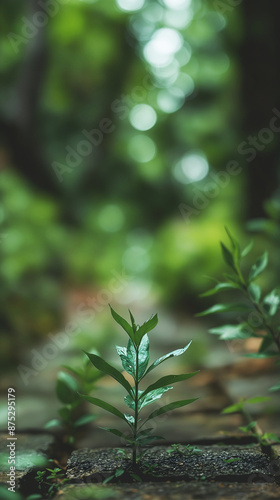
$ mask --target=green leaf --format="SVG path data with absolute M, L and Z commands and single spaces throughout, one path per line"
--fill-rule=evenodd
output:
M 244 354 L 243 356 L 245 357 L 257 359 L 264 359 L 273 357 L 278 356 L 278 353 L 274 352 L 267 352 L 265 353 L 252 353 Z
M 122 327 L 129 336 L 134 343 L 134 341 L 133 328 L 130 326 L 128 322 L 117 313 L 113 309 L 110 305 L 110 308 L 112 316 L 117 323 Z
M 120 468 L 117 469 L 114 473 L 114 474 L 106 478 L 103 482 L 104 485 L 110 482 L 110 481 L 123 475 L 125 471 L 124 469 L 120 467 Z
M 280 291 L 279 289 L 275 289 L 269 294 L 265 297 L 263 302 L 266 313 L 270 316 L 274 316 L 277 312 L 279 307 L 280 301 Z
M 129 309 L 129 311 L 130 317 L 133 331 L 135 335 L 137 329 L 137 325 L 136 325 L 134 317 L 131 312 Z
M 224 279 L 225 277 L 228 281 L 230 283 L 234 285 L 238 285 L 239 288 L 242 289 L 242 287 L 240 283 L 240 279 L 239 276 L 232 275 L 227 273 L 223 273 Z
M 108 403 L 105 402 L 99 399 L 89 396 L 81 394 L 80 395 L 81 397 L 92 404 L 101 408 L 107 411 L 108 412 L 113 414 L 119 418 L 125 421 L 127 421 L 125 417 L 119 410 Z
M 138 438 L 141 437 L 149 435 L 153 430 L 154 432 L 154 428 L 152 427 L 151 427 L 147 429 L 139 432 L 138 434 Z
M 115 473 L 116 474 L 114 474 L 116 478 L 122 476 L 124 474 L 125 470 L 121 468 L 118 468 Z
M 147 334 L 145 334 L 142 339 L 138 350 L 138 380 L 139 382 L 144 375 L 148 365 L 150 357 L 149 348 L 149 339 Z M 128 357 L 130 351 L 128 347 Z
M 128 393 L 132 393 L 132 389 L 129 383 L 120 372 L 110 365 L 100 357 L 94 354 L 88 353 L 86 353 L 89 358 L 91 362 L 97 369 L 101 371 L 107 375 L 109 375 L 116 380 L 126 389 Z
M 138 382 L 142 378 L 146 370 L 149 360 L 149 340 L 148 335 L 145 334 L 141 340 L 140 344 L 138 347 Z M 127 355 L 129 360 L 134 367 L 134 370 L 136 374 L 137 355 L 136 350 L 132 342 L 128 342 Z
M 47 429 L 54 427 L 57 427 L 62 425 L 62 424 L 61 420 L 57 419 L 53 419 L 51 420 L 45 424 L 44 428 Z
M 120 431 L 116 429 L 114 429 L 107 427 L 99 427 L 99 428 L 115 435 L 124 439 L 128 441 L 130 441 L 125 434 Z
M 200 297 L 205 297 L 212 296 L 218 293 L 222 290 L 233 289 L 240 289 L 240 286 L 236 283 L 218 283 L 215 287 L 206 292 L 202 294 L 200 294 Z
M 248 425 L 248 426 L 240 427 L 238 428 L 242 431 L 246 433 L 249 432 L 250 432 L 257 426 L 257 422 L 255 421 L 254 421 L 249 424 Z
M 246 257 L 251 251 L 254 245 L 254 243 L 252 240 L 244 249 L 241 253 L 241 254 L 242 257 Z
M 79 418 L 74 422 L 74 426 L 76 427 L 80 427 L 89 423 L 92 422 L 97 419 L 97 417 L 96 415 L 86 414 Z
M 268 334 L 264 337 L 259 349 L 259 353 L 265 353 L 271 346 L 274 342 L 274 341 L 273 337 L 269 334 Z
M 126 421 L 131 427 L 134 426 L 135 422 L 135 417 L 131 415 L 125 413 L 124 416 Z
M 225 225 L 225 229 L 226 231 L 232 246 L 234 258 L 234 261 L 237 266 L 239 265 L 241 255 L 240 248 L 238 241 L 232 236 L 228 228 Z
M 171 403 L 160 408 L 156 410 L 150 414 L 147 420 L 148 421 L 161 415 L 173 410 L 190 404 L 198 399 L 199 398 L 197 398 L 193 399 L 183 400 Z
M 136 442 L 141 446 L 145 446 L 156 440 L 164 440 L 165 438 L 161 436 L 151 436 L 144 438 L 136 439 Z
M 244 400 L 240 401 L 240 402 L 230 406 L 226 408 L 222 411 L 222 414 L 229 414 L 238 412 L 242 412 L 244 407 L 245 402 Z
M 211 334 L 219 335 L 221 340 L 230 340 L 243 339 L 250 338 L 252 335 L 250 331 L 242 324 L 238 325 L 225 325 L 220 327 L 214 328 L 213 328 L 209 330 Z
M 230 459 L 223 459 L 224 464 L 225 463 L 230 464 L 234 462 L 239 461 L 242 459 L 240 458 L 232 458 Z
M 157 400 L 161 398 L 163 394 L 172 389 L 174 388 L 169 386 L 168 386 L 166 387 L 162 387 L 158 389 L 151 391 L 145 396 L 140 400 L 140 406 L 139 410 L 140 410 L 146 406 L 153 403 Z
M 274 433 L 272 433 L 266 432 L 268 433 L 264 433 L 262 437 L 262 441 L 264 441 L 271 440 L 277 442 L 275 443 L 280 443 L 279 437 Z
M 255 283 L 251 283 L 248 288 L 248 291 L 251 298 L 254 302 L 259 303 L 259 302 L 261 298 L 261 288 L 257 285 Z
M 155 328 L 158 323 L 158 317 L 156 313 L 155 315 L 154 315 L 142 325 L 140 326 L 135 335 L 135 340 L 137 345 L 139 345 L 144 335 L 148 333 L 153 329 Z
M 257 404 L 269 401 L 272 399 L 269 397 L 255 397 L 253 398 L 248 399 L 244 402 L 246 402 L 246 404 Z
M 203 313 L 196 314 L 197 317 L 202 317 L 211 314 L 219 313 L 234 312 L 234 311 L 245 312 L 251 311 L 252 309 L 251 307 L 242 303 L 236 303 L 232 304 L 218 304 L 211 307 L 205 311 L 201 312 Z
M 122 361 L 123 368 L 136 380 L 137 353 L 133 341 L 129 340 L 127 348 L 116 346 L 117 351 Z M 149 340 L 148 335 L 144 335 L 138 348 L 138 381 L 140 381 L 144 374 L 146 370 L 149 360 Z
M 274 392 L 280 390 L 280 381 L 279 384 L 277 384 L 270 388 L 269 391 Z
M 158 366 L 163 362 L 170 358 L 179 356 L 186 352 L 186 351 L 189 347 L 191 345 L 192 341 L 191 341 L 183 348 L 179 349 L 167 354 L 160 358 L 155 361 L 148 369 L 146 373 L 146 375 L 152 371 L 152 370 Z
M 250 282 L 255 280 L 265 269 L 267 267 L 268 261 L 268 252 L 265 252 L 257 261 L 253 266 L 250 272 L 249 276 L 249 280 Z
M 189 373 L 190 374 L 171 375 L 165 376 L 161 378 L 156 382 L 152 384 L 141 394 L 140 399 L 140 400 L 144 398 L 147 394 L 160 388 L 166 387 L 170 385 L 172 386 L 174 384 L 188 379 L 192 377 L 198 373 L 198 370 L 197 372 Z
M 233 255 L 227 247 L 221 242 L 221 245 L 222 253 L 225 263 L 230 267 L 236 272 L 236 269 Z
M 58 410 L 59 415 L 60 415 L 64 422 L 68 423 L 72 423 L 72 413 L 71 408 L 67 407 L 63 407 Z
M 120 356 L 124 370 L 128 373 L 135 379 L 135 368 L 132 362 L 128 359 L 127 352 L 127 348 L 118 346 L 115 346 L 118 354 Z M 131 344 L 133 345 L 132 341 L 130 339 Z
M 130 409 L 135 410 L 135 399 L 130 395 L 126 395 L 124 399 L 125 403 Z
M 77 392 L 79 391 L 79 385 L 76 379 L 71 375 L 65 372 L 61 371 L 57 374 L 56 392 L 57 396 L 60 401 L 65 404 L 70 404 L 79 399 Z
M 76 368 L 73 368 L 67 365 L 61 365 L 61 367 L 66 369 L 75 375 L 79 377 L 83 376 L 82 375 L 82 371 Z

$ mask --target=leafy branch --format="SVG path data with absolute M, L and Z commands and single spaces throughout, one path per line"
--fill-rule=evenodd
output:
M 247 301 L 227 304 L 218 304 L 197 315 L 202 316 L 217 313 L 236 312 L 247 313 L 247 317 L 236 325 L 227 325 L 209 330 L 210 332 L 217 335 L 223 340 L 228 340 L 245 339 L 253 337 L 262 339 L 258 353 L 252 353 L 246 356 L 256 358 L 275 357 L 280 358 L 280 334 L 279 321 L 280 299 L 280 288 L 273 289 L 270 293 L 263 297 L 261 288 L 255 282 L 265 270 L 268 264 L 268 253 L 266 252 L 258 258 L 251 268 L 248 276 L 245 276 L 241 267 L 243 261 L 252 249 L 253 246 L 251 242 L 242 252 L 239 244 L 235 238 L 231 235 L 230 231 L 226 228 L 227 233 L 230 241 L 230 249 L 223 243 L 221 243 L 222 254 L 225 262 L 231 269 L 231 274 L 224 274 L 225 282 L 216 282 L 216 286 L 201 296 L 206 297 L 211 296 L 223 291 L 232 290 L 239 292 Z

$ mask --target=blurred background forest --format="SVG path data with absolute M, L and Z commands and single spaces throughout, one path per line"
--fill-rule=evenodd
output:
M 201 300 L 198 295 L 208 289 L 210 283 L 204 275 L 221 276 L 225 269 L 220 254 L 219 240 L 225 239 L 224 224 L 245 244 L 254 239 L 254 257 L 267 248 L 270 253 L 270 268 L 261 280 L 265 289 L 277 283 L 279 267 L 280 173 L 280 120 L 280 37 L 276 2 L 183 0 L 1 0 L 0 74 L 0 193 L 1 319 L 0 364 L 7 377 L 14 377 L 19 363 L 29 367 L 32 349 L 40 350 L 56 332 L 64 332 L 70 321 L 76 324 L 67 346 L 53 362 L 54 367 L 66 359 L 79 358 L 81 349 L 97 348 L 102 353 L 122 334 L 112 323 L 107 304 L 111 303 L 123 315 L 130 308 L 140 322 L 154 312 L 159 311 L 158 344 L 173 347 L 193 337 L 193 349 L 187 362 L 202 366 L 216 366 L 232 352 L 207 334 L 208 322 L 193 318 L 196 313 L 215 303 L 215 297 Z M 234 161 L 236 175 L 227 173 L 227 167 Z

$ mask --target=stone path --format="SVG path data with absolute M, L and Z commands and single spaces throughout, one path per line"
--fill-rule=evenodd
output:
M 141 500 L 244 500 L 267 500 L 280 498 L 280 488 L 274 484 L 250 484 L 205 482 L 199 482 L 155 483 L 146 483 L 134 485 L 129 484 L 104 486 L 95 485 L 87 486 L 77 486 L 73 485 L 67 486 L 63 494 L 59 493 L 54 500 Z

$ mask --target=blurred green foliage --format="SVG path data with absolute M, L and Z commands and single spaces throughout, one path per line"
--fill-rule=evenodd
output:
M 196 297 L 208 284 L 204 274 L 218 275 L 221 271 L 217 242 L 222 237 L 224 223 L 228 225 L 241 241 L 245 241 L 243 227 L 247 214 L 251 175 L 243 157 L 238 159 L 243 170 L 223 188 L 213 179 L 212 174 L 224 171 L 228 161 L 234 159 L 242 135 L 240 117 L 244 111 L 241 106 L 240 83 L 244 75 L 238 56 L 239 47 L 245 35 L 243 9 L 238 7 L 225 16 L 216 11 L 211 0 L 176 1 L 158 0 L 142 1 L 108 0 L 28 3 L 18 0 L 16 10 L 12 2 L 5 0 L 1 4 L 0 119 L 1 132 L 0 153 L 1 314 L 4 320 L 0 346 L 2 368 L 18 364 L 23 353 L 50 332 L 60 330 L 67 320 L 65 298 L 70 291 L 89 290 L 94 297 L 101 288 L 106 290 L 113 273 L 127 273 L 129 281 L 113 299 L 126 305 L 136 301 L 160 303 L 168 309 L 193 316 L 199 308 Z M 178 208 L 182 203 L 192 208 L 196 199 L 214 187 L 215 196 L 207 196 L 203 207 L 186 220 Z M 83 131 L 94 130 L 103 136 L 101 142 L 85 155 L 82 143 L 86 137 Z M 100 132 L 103 119 L 110 119 L 110 133 Z M 37 29 L 38 12 L 45 14 L 46 24 Z M 49 3 L 56 5 L 56 14 L 46 14 Z M 101 339 L 104 344 L 111 332 L 107 329 Z M 78 342 L 84 346 L 82 334 Z M 260 237 L 259 247 L 265 243 Z

